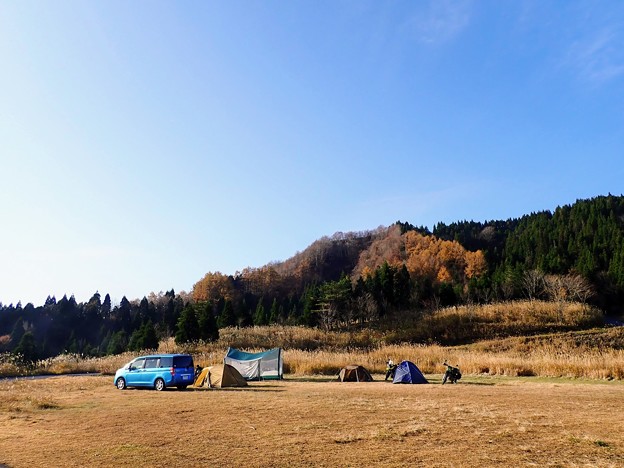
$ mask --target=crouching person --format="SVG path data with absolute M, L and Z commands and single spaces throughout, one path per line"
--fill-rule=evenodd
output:
M 461 379 L 461 373 L 458 367 L 454 367 L 444 362 L 443 365 L 447 368 L 444 375 L 442 384 L 446 384 L 447 380 L 451 383 L 455 383 L 459 380 Z
M 388 380 L 388 378 L 394 379 L 394 377 L 397 366 L 390 358 L 387 362 L 385 379 L 383 380 Z

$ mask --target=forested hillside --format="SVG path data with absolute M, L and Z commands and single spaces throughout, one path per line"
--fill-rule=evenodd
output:
M 454 239 L 470 250 L 482 249 L 488 263 L 488 277 L 494 297 L 509 296 L 518 298 L 527 282 L 522 279 L 527 272 L 536 271 L 546 274 L 563 275 L 577 275 L 589 281 L 592 289 L 592 301 L 608 312 L 619 312 L 624 295 L 624 197 L 611 195 L 587 200 L 579 200 L 575 204 L 558 207 L 553 213 L 546 211 L 530 214 L 518 219 L 480 223 L 470 222 L 456 223 L 449 225 L 439 224 L 434 227 L 433 235 L 443 239 Z
M 98 292 L 86 303 L 76 303 L 73 297 L 50 298 L 42 305 L 0 305 L 0 350 L 20 353 L 30 359 L 54 355 L 64 351 L 96 355 L 151 348 L 162 338 L 174 336 L 178 342 L 216 339 L 219 328 L 277 323 L 322 326 L 328 329 L 359 326 L 395 327 L 449 305 L 487 303 L 521 298 L 589 302 L 609 313 L 619 314 L 624 294 L 624 197 L 608 195 L 579 201 L 571 205 L 503 221 L 467 221 L 433 226 L 433 231 L 404 222 L 364 232 L 335 234 L 318 240 L 289 259 L 229 275 L 210 271 L 194 285 L 191 294 L 153 293 L 141 300 L 129 301 L 124 297 L 119 304 L 112 304 L 107 294 L 103 300 Z

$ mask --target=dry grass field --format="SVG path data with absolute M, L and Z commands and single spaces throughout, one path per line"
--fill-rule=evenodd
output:
M 624 399 L 624 384 L 620 381 L 607 382 L 554 379 L 495 377 L 470 377 L 458 385 L 440 385 L 440 375 L 429 375 L 432 385 L 393 385 L 377 376 L 374 383 L 339 383 L 320 378 L 288 378 L 284 381 L 251 383 L 247 389 L 195 390 L 158 392 L 150 390 L 116 390 L 110 376 L 80 377 L 61 376 L 38 380 L 0 380 L 0 463 L 13 467 L 54 466 L 253 466 L 329 467 L 348 466 L 624 466 L 624 424 L 621 410 Z

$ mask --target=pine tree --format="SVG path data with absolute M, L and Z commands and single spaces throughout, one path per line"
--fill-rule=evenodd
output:
M 278 299 L 274 298 L 271 307 L 269 314 L 268 323 L 271 324 L 277 323 L 279 320 L 279 310 L 277 300 Z
M 139 351 L 143 349 L 144 334 L 144 330 L 142 326 L 133 332 L 128 343 L 128 351 Z
M 195 312 L 192 306 L 189 304 L 183 309 L 177 324 L 177 330 L 175 336 L 175 342 L 178 344 L 183 344 L 200 339 L 199 326 Z
M 22 336 L 18 345 L 14 350 L 14 354 L 22 356 L 21 357 L 24 363 L 32 363 L 37 360 L 39 354 L 37 348 L 34 335 L 29 331 Z
M 219 339 L 219 332 L 216 320 L 212 311 L 212 307 L 209 302 L 205 302 L 196 305 L 200 337 L 203 341 L 213 341 Z
M 410 276 L 406 266 L 402 264 L 402 266 L 394 276 L 394 290 L 393 294 L 396 305 L 400 307 L 405 307 L 409 304 L 410 296 Z
M 154 325 L 150 319 L 143 325 L 143 338 L 142 349 L 157 349 L 159 345 L 159 341 Z
M 300 319 L 300 324 L 307 326 L 315 326 L 318 321 L 318 314 L 315 312 L 318 301 L 318 288 L 313 285 L 308 287 L 307 287 L 303 294 L 301 302 L 303 303 L 303 311 L 302 315 Z
M 222 311 L 217 321 L 218 328 L 223 328 L 237 325 L 236 324 L 236 317 L 233 308 L 231 300 L 225 300 Z
M 109 355 L 116 354 L 120 354 L 126 351 L 127 345 L 127 336 L 124 330 L 120 330 L 112 335 L 108 344 L 106 352 Z
M 267 325 L 268 321 L 268 317 L 267 317 L 263 303 L 262 298 L 258 301 L 258 302 L 254 316 L 253 321 L 254 321 L 254 325 L 258 326 Z

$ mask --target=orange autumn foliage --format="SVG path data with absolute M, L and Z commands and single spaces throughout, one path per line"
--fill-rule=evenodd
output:
M 468 279 L 484 274 L 487 264 L 481 251 L 471 252 L 463 248 L 458 242 L 439 239 L 433 236 L 425 236 L 415 231 L 408 231 L 404 236 L 407 269 L 412 277 L 421 278 L 428 278 L 435 282 L 449 282 L 453 281 L 463 283 Z
M 205 276 L 194 285 L 192 293 L 193 298 L 195 302 L 218 300 L 219 298 L 223 298 L 227 300 L 231 300 L 235 294 L 235 290 L 232 277 L 223 274 L 219 272 L 208 272 Z

